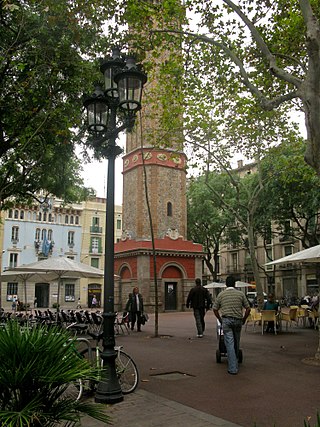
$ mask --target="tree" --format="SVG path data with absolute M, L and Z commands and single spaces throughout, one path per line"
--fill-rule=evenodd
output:
M 102 0 L 96 0 L 89 3 L 83 0 L 72 1 L 64 0 L 44 0 L 40 2 L 33 0 L 1 0 L 0 5 L 0 188 L 0 209 L 6 208 L 13 195 L 17 200 L 31 197 L 41 189 L 63 198 L 67 201 L 74 201 L 83 198 L 83 182 L 80 176 L 81 166 L 74 151 L 75 143 L 79 140 L 74 129 L 81 125 L 82 93 L 88 91 L 95 76 L 93 60 L 97 51 L 104 52 L 101 47 L 105 38 L 102 34 L 102 24 L 108 16 L 107 9 Z
M 212 276 L 213 281 L 217 281 L 219 269 L 219 257 L 220 245 L 227 240 L 228 230 L 228 226 L 232 227 L 234 224 L 233 218 L 227 212 L 222 209 L 220 199 L 214 198 L 206 183 L 206 179 L 210 179 L 210 186 L 214 187 L 218 193 L 225 192 L 226 188 L 229 184 L 224 177 L 216 173 L 212 173 L 209 177 L 201 176 L 191 181 L 188 187 L 187 194 L 188 218 L 188 238 L 195 242 L 202 243 L 205 254 L 205 263 Z
M 284 143 L 277 147 L 272 148 L 264 158 L 261 163 L 262 173 L 266 183 L 259 202 L 259 207 L 258 218 L 265 224 L 272 221 L 277 225 L 275 232 L 280 238 L 285 236 L 295 240 L 300 240 L 304 249 L 319 244 L 320 181 L 314 170 L 303 161 L 303 157 L 304 145 L 302 139 L 288 143 Z M 292 225 L 287 226 L 290 219 Z

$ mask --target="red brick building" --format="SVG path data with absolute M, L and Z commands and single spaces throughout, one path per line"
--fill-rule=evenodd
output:
M 186 176 L 185 165 L 186 159 L 184 153 L 167 149 L 163 150 L 158 149 L 133 147 L 132 139 L 127 139 L 127 154 L 124 158 L 123 226 L 124 232 L 121 241 L 115 245 L 115 273 L 120 276 L 119 289 L 115 289 L 123 308 L 129 294 L 134 286 L 138 286 L 143 296 L 147 310 L 152 311 L 155 304 L 155 285 L 154 262 L 148 206 L 145 194 L 147 189 L 152 222 L 155 252 L 156 278 L 158 286 L 159 311 L 172 310 L 183 310 L 188 292 L 193 285 L 195 278 L 202 276 L 202 263 L 203 255 L 202 246 L 186 240 L 187 229 L 186 196 Z M 145 175 L 147 181 L 145 186 Z

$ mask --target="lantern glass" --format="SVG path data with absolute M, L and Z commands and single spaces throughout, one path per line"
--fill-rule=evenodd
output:
M 100 133 L 104 132 L 107 128 L 108 118 L 108 107 L 104 101 L 95 100 L 87 105 L 88 128 L 90 132 Z
M 125 110 L 130 111 L 139 110 L 141 107 L 141 103 L 142 91 L 143 83 L 140 76 L 137 74 L 136 76 L 134 73 L 124 72 L 118 80 L 118 85 L 119 99 L 120 107 Z
M 106 67 L 104 71 L 105 87 L 105 92 L 106 96 L 113 98 L 117 98 L 118 96 L 118 89 L 117 85 L 114 80 L 114 76 L 116 72 L 116 68 L 113 66 L 109 66 L 111 67 Z

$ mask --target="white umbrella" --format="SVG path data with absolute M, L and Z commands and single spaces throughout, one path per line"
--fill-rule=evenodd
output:
M 48 274 L 44 273 L 41 273 L 33 271 L 21 271 L 7 270 L 1 273 L 0 278 L 2 282 L 23 282 L 24 287 L 25 309 L 27 314 L 27 281 L 36 282 L 41 282 L 46 283 L 56 279 L 55 273 Z
M 310 262 L 314 263 L 319 262 L 320 264 L 320 245 L 315 246 L 298 252 L 276 260 L 267 263 L 264 265 L 273 265 L 286 263 L 297 262 Z
M 226 287 L 225 283 L 213 282 L 210 283 L 206 285 L 204 285 L 204 288 L 211 289 L 224 288 Z
M 12 271 L 35 272 L 40 273 L 42 272 L 50 275 L 51 280 L 58 280 L 57 310 L 58 311 L 59 304 L 60 300 L 60 288 L 63 277 L 73 278 L 90 277 L 101 277 L 105 274 L 103 271 L 97 268 L 89 266 L 86 264 L 77 262 L 69 258 L 63 257 L 50 257 L 50 258 L 36 262 L 15 267 Z
M 250 287 L 253 286 L 249 283 L 244 282 L 240 281 L 236 281 L 235 287 L 239 288 L 243 288 Z

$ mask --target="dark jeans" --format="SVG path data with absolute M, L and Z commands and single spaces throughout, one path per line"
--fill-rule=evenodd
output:
M 131 324 L 131 330 L 133 330 L 136 322 L 137 322 L 137 330 L 140 331 L 141 329 L 141 311 L 136 311 L 138 312 L 130 312 Z
M 205 330 L 205 323 L 204 319 L 205 315 L 205 308 L 194 308 L 194 315 L 196 323 L 196 327 L 197 329 L 198 335 L 202 335 Z

